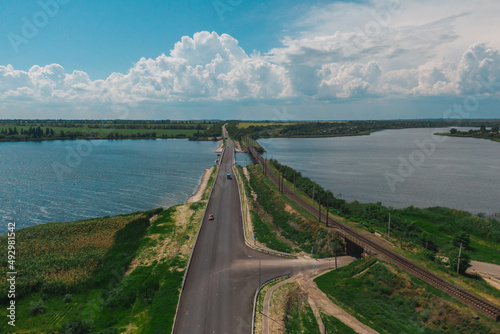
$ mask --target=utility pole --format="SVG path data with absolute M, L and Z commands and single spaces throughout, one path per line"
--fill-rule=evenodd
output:
M 390 230 L 391 218 L 391 214 L 389 213 L 388 228 L 388 239 L 390 239 Z
M 278 182 L 279 192 L 281 192 L 281 172 L 279 168 L 278 170 L 279 173 L 278 178 Z
M 402 243 L 403 237 L 403 230 L 401 230 L 400 243 L 400 248 L 403 249 Z
M 457 270 L 457 274 L 459 274 L 459 270 L 461 261 L 462 245 L 462 243 L 460 243 L 459 255 L 458 257 Z
M 314 205 L 315 190 L 315 184 L 313 184 L 313 190 L 312 201 Z
M 326 227 L 328 227 L 329 221 L 329 194 L 327 191 L 327 200 L 326 215 Z
M 337 244 L 335 251 L 335 269 L 338 269 L 337 262 L 338 245 Z
M 294 172 L 294 178 L 293 185 L 295 189 L 295 182 L 296 176 L 296 172 Z
M 318 219 L 320 223 L 321 221 L 321 204 L 318 200 L 319 208 L 319 214 Z

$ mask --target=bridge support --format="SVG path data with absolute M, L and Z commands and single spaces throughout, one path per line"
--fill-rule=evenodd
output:
M 344 239 L 345 243 L 345 251 L 346 255 L 355 256 L 353 257 L 359 258 L 363 257 L 364 253 L 365 255 L 365 250 L 360 246 L 354 243 L 348 239 Z

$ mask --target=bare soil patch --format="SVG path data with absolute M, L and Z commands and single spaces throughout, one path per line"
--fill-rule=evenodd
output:
M 194 195 L 193 195 L 187 199 L 186 203 L 191 203 L 198 202 L 202 200 L 202 197 L 206 189 L 208 182 L 213 171 L 214 167 L 212 166 L 211 168 L 207 169 L 205 169 L 199 186 L 198 187 Z

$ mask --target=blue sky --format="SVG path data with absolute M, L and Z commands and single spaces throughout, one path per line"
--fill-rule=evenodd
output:
M 27 70 L 35 64 L 42 65 L 57 63 L 63 66 L 67 71 L 80 70 L 87 72 L 92 79 L 104 79 L 114 72 L 125 72 L 141 57 L 156 57 L 163 53 L 168 53 L 175 43 L 183 36 L 190 36 L 199 31 L 214 31 L 231 35 L 240 42 L 240 46 L 250 53 L 254 50 L 265 52 L 276 46 L 285 34 L 282 30 L 289 29 L 289 17 L 295 15 L 303 6 L 299 0 L 256 1 L 241 0 L 239 5 L 232 6 L 230 1 L 211 2 L 206 0 L 199 1 L 106 1 L 90 0 L 82 1 L 72 0 L 65 4 L 58 4 L 59 10 L 29 43 L 19 45 L 19 52 L 15 52 L 8 38 L 1 38 L 2 64 L 11 64 L 17 69 Z M 23 17 L 32 20 L 33 15 L 42 9 L 38 1 L 27 1 L 23 2 L 8 0 L 2 12 L 2 36 L 12 32 L 22 35 Z M 325 1 L 310 1 L 307 5 L 326 3 Z
M 191 118 L 330 119 L 435 118 L 448 117 L 455 104 L 466 108 L 457 117 L 498 117 L 500 84 L 500 40 L 498 36 L 500 4 L 493 0 L 443 0 L 438 3 L 429 0 L 303 1 L 294 0 L 146 1 L 45 0 L 20 2 L 8 0 L 2 2 L 0 33 L 0 118 Z

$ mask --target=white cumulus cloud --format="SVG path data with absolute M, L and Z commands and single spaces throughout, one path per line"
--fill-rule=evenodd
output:
M 500 90 L 500 44 L 487 33 L 483 36 L 471 22 L 481 14 L 485 15 L 486 21 L 500 13 L 500 7 L 489 0 L 479 0 L 483 4 L 493 4 L 489 8 L 473 6 L 468 0 L 444 0 L 438 4 L 429 0 L 423 0 L 419 3 L 393 0 L 372 0 L 359 3 L 338 2 L 320 7 L 314 7 L 296 21 L 296 32 L 283 38 L 281 45 L 264 54 L 255 52 L 250 54 L 243 50 L 236 39 L 230 35 L 204 31 L 182 37 L 168 54 L 162 54 L 155 58 L 141 58 L 125 73 L 113 73 L 103 80 L 91 80 L 87 73 L 76 70 L 68 74 L 61 65 L 51 64 L 44 66 L 35 65 L 27 71 L 16 70 L 10 65 L 0 66 L 0 99 L 7 102 L 18 101 L 61 103 L 78 107 L 95 104 L 127 104 L 134 107 L 142 103 L 178 103 L 234 101 L 286 101 L 290 99 L 301 102 L 390 97 L 458 96 L 476 93 L 479 86 L 482 94 L 498 94 Z M 464 26 L 477 32 L 473 37 Z M 480 22 L 481 30 L 490 23 Z M 428 15 L 433 5 L 437 9 Z

